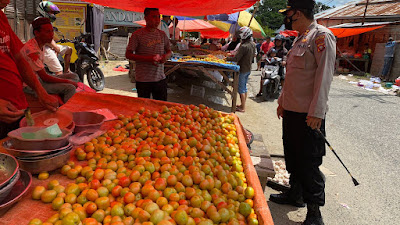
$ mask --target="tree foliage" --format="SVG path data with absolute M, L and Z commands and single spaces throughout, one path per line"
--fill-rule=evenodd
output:
M 272 29 L 277 29 L 282 25 L 284 16 L 278 12 L 281 8 L 282 9 L 286 7 L 286 1 L 280 0 L 266 0 L 262 1 L 256 13 L 255 12 L 255 17 L 259 23 L 263 26 L 266 26 Z
M 285 8 L 287 3 L 287 1 L 281 0 L 263 0 L 255 14 L 255 17 L 265 30 L 264 26 L 274 30 L 280 28 L 283 23 L 284 16 L 278 12 L 280 11 L 278 10 Z M 331 8 L 331 7 L 320 2 L 317 2 L 316 6 L 315 7 L 315 13 L 317 13 Z
M 332 8 L 333 7 L 324 4 L 320 2 L 316 2 L 316 4 L 314 8 L 314 10 L 315 14 L 321 12 Z

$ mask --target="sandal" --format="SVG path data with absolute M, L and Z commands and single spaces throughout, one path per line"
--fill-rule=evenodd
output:
M 237 107 L 236 110 L 238 112 L 243 112 L 244 113 L 246 111 L 241 108 Z

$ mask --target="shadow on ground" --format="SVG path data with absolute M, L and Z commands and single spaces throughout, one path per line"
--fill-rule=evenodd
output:
M 281 205 L 268 201 L 268 205 L 273 219 L 274 219 L 274 225 L 298 225 L 302 223 L 305 218 L 303 218 L 305 213 L 302 211 L 306 211 L 306 209 L 304 208 L 298 208 L 286 205 Z

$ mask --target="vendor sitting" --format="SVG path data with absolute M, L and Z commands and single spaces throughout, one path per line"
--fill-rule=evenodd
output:
M 216 39 L 209 39 L 209 44 L 210 44 L 208 49 L 212 51 L 216 51 L 220 50 L 220 47 L 218 47 L 218 40 Z
M 32 26 L 35 37 L 28 41 L 21 50 L 21 54 L 25 58 L 32 68 L 32 69 L 39 77 L 39 79 L 43 87 L 47 92 L 49 94 L 53 94 L 60 95 L 64 103 L 66 102 L 75 94 L 79 79 L 78 75 L 73 73 L 65 73 L 56 77 L 50 75 L 46 72 L 43 61 L 44 54 L 43 49 L 44 45 L 51 42 L 54 34 L 52 25 L 50 19 L 41 17 L 39 17 L 33 21 Z M 35 95 L 35 92 L 29 87 L 25 87 L 23 92 Z

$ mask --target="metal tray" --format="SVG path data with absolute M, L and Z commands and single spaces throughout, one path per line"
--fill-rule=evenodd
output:
M 88 112 L 82 111 L 84 112 L 73 112 L 73 120 L 75 124 L 75 133 L 79 133 L 79 132 L 87 130 L 92 129 L 98 130 L 104 122 L 106 120 L 105 116 L 102 115 L 97 113 L 92 112 Z
M 23 170 L 20 170 L 20 176 L 13 188 L 11 192 L 8 195 L 3 201 L 0 201 L 0 217 L 4 215 L 12 206 L 20 200 L 29 189 L 32 183 L 32 176 L 30 173 Z
M 21 168 L 33 174 L 37 174 L 44 171 L 48 171 L 47 172 L 55 170 L 65 165 L 70 158 L 70 153 L 72 149 L 73 148 L 69 148 L 65 150 L 64 150 L 53 155 L 48 155 L 44 157 L 40 158 L 34 157 L 36 158 L 21 158 L 23 159 L 17 158 L 17 159 Z
M 11 142 L 15 149 L 26 150 L 39 150 L 37 149 L 46 150 L 58 149 L 62 146 L 66 146 L 68 142 L 68 138 L 71 136 L 72 132 L 69 130 L 61 128 L 62 136 L 57 138 L 37 139 L 26 139 L 21 136 L 23 132 L 35 132 L 39 130 L 46 128 L 44 127 L 22 127 L 12 131 L 7 134 L 11 138 Z
M 64 150 L 70 147 L 72 147 L 72 146 L 69 142 L 67 145 L 57 149 L 49 150 L 23 150 L 15 149 L 10 140 L 8 140 L 3 142 L 3 147 L 7 152 L 13 156 L 18 157 L 24 157 L 22 158 L 37 156 L 41 156 L 47 154 L 53 154 L 60 151 Z
M 55 112 L 54 112 L 47 110 L 35 113 L 32 114 L 32 117 L 35 123 L 35 126 L 46 126 L 44 127 L 50 126 L 56 123 L 58 124 L 60 128 L 63 128 L 68 129 L 68 127 L 70 127 L 73 120 L 71 112 L 67 110 L 61 109 L 59 109 Z M 26 127 L 27 125 L 26 118 L 24 117 L 20 122 L 20 127 Z
M 0 189 L 0 202 L 4 200 L 12 190 L 15 184 L 16 184 L 20 177 L 20 174 L 19 169 L 16 174 L 15 174 L 7 185 Z
M 0 189 L 1 189 L 7 185 L 10 181 L 12 177 L 14 177 L 17 172 L 18 172 L 19 166 L 18 162 L 17 162 L 16 158 L 8 154 L 0 153 L 0 167 L 5 168 L 5 170 L 8 176 L 4 181 L 0 181 Z

